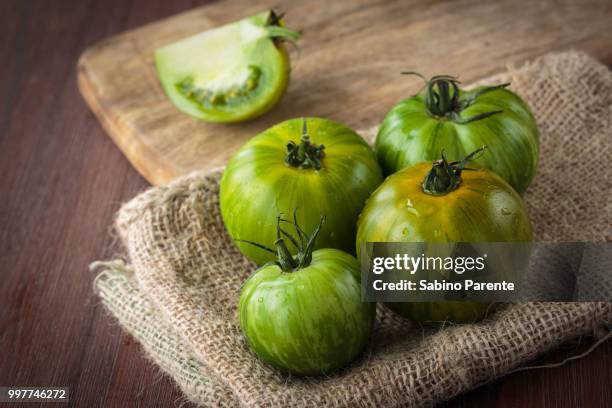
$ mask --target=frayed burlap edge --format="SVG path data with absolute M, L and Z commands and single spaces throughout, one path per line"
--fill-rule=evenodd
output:
M 217 356 L 210 337 L 218 329 L 231 331 L 230 336 L 240 336 L 232 325 L 219 320 L 215 310 L 201 311 L 195 306 L 179 302 L 181 314 L 168 307 L 166 289 L 179 290 L 198 288 L 200 276 L 183 275 L 189 279 L 171 283 L 164 274 L 150 274 L 166 246 L 182 240 L 188 245 L 200 245 L 205 249 L 216 251 L 227 242 L 212 242 L 201 234 L 212 219 L 218 230 L 218 214 L 213 214 L 215 202 L 201 197 L 217 193 L 218 173 L 208 175 L 193 175 L 164 187 L 149 190 L 123 207 L 118 220 L 119 232 L 139 273 L 125 274 L 115 268 L 104 272 L 96 282 L 96 288 L 104 303 L 125 327 L 138 338 L 152 358 L 174 378 L 191 400 L 206 405 L 242 403 L 248 405 L 296 405 L 315 403 L 338 406 L 363 405 L 404 405 L 417 406 L 448 398 L 473 386 L 496 377 L 569 339 L 599 331 L 610 324 L 612 312 L 609 304 L 528 304 L 512 306 L 480 324 L 451 327 L 437 332 L 428 331 L 423 334 L 403 323 L 396 322 L 384 311 L 380 316 L 373 344 L 367 355 L 344 372 L 330 378 L 303 381 L 282 379 L 248 354 L 241 339 L 237 339 L 225 353 L 243 353 L 234 360 Z M 604 94 L 595 99 L 596 107 L 582 105 L 583 109 L 604 114 L 604 122 L 588 130 L 601 140 L 602 132 L 610 136 L 610 100 L 612 81 L 607 70 L 583 54 L 568 53 L 548 56 L 510 73 L 519 82 L 531 84 L 520 91 L 531 103 L 545 136 L 562 125 L 574 132 L 585 120 L 592 121 L 588 113 L 577 111 L 578 123 L 567 122 L 566 117 L 546 117 L 568 103 L 564 96 L 545 99 L 546 103 L 534 103 L 528 95 L 540 93 L 542 85 L 556 85 L 536 80 L 545 67 L 579 70 L 587 78 L 582 85 L 589 90 L 595 80 Z M 545 219 L 536 228 L 538 238 L 564 240 L 580 221 L 588 226 L 593 217 L 580 217 L 580 203 L 573 196 L 570 205 L 562 202 L 559 211 L 570 210 L 572 225 L 561 228 Z M 526 198 L 531 211 L 538 211 L 539 183 L 547 186 L 549 172 L 541 170 Z M 394 344 L 378 341 L 389 327 L 406 326 L 399 332 L 414 337 L 415 341 Z M 609 240 L 609 223 L 580 230 L 582 240 Z M 164 266 L 174 273 L 192 268 L 184 259 L 162 259 Z M 164 333 L 162 344 L 177 344 L 180 356 L 169 354 L 153 337 L 154 332 Z M 192 311 L 197 318 L 209 318 L 220 326 L 202 330 L 189 316 Z M 539 205 L 548 205 L 546 214 L 551 214 L 549 198 L 560 191 L 546 191 Z M 242 259 L 237 267 L 245 273 L 253 269 L 251 264 Z M 231 365 L 236 362 L 244 363 L 246 357 L 251 368 L 245 371 Z M 602 159 L 611 153 L 592 142 Z M 185 361 L 198 362 L 196 371 L 186 370 Z M 149 310 L 157 326 L 143 316 L 142 309 Z M 174 239 L 159 241 L 157 234 L 169 233 Z M 610 214 L 609 203 L 599 208 L 606 215 Z M 193 294 L 193 300 L 207 301 L 206 296 Z M 376 360 L 381 349 L 387 361 Z M 163 242 L 162 248 L 150 245 L 151 242 Z M 195 372 L 199 373 L 197 385 L 192 378 Z M 226 248 L 231 257 L 236 255 L 231 248 Z M 194 308 L 185 314 L 184 305 Z M 173 248 L 182 254 L 186 248 Z M 552 166 L 543 159 L 541 166 Z M 541 222 L 536 213 L 534 223 Z M 573 142 L 585 142 L 579 138 Z

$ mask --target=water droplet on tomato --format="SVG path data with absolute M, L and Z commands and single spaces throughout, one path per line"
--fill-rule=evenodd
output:
M 415 215 L 415 216 L 419 216 L 420 215 L 418 211 L 413 207 L 407 203 L 406 207 L 408 212 Z M 410 201 L 409 199 L 408 201 Z

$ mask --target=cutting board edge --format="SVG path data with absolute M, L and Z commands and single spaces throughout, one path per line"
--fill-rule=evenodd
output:
M 140 140 L 129 127 L 125 125 L 121 130 L 117 129 L 122 123 L 121 119 L 111 120 L 113 110 L 110 106 L 108 110 L 102 109 L 103 97 L 97 90 L 91 77 L 88 61 L 91 55 L 98 48 L 123 34 L 119 34 L 96 43 L 83 51 L 77 62 L 77 85 L 80 93 L 88 106 L 100 123 L 105 131 L 140 175 L 153 185 L 162 185 L 176 178 L 179 174 L 172 171 L 159 171 L 163 167 L 158 164 L 163 161 L 167 163 L 166 169 L 175 169 L 172 164 L 156 153 Z M 152 166 L 147 163 L 158 163 Z

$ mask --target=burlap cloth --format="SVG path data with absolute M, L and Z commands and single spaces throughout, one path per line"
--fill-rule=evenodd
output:
M 223 227 L 218 206 L 219 172 L 189 175 L 164 187 L 151 188 L 123 206 L 117 215 L 116 228 L 129 256 L 129 265 L 118 261 L 97 264 L 102 271 L 95 280 L 95 289 L 108 311 L 141 343 L 148 356 L 176 381 L 190 401 L 207 406 L 420 406 L 443 400 L 504 374 L 529 361 L 540 354 L 578 336 L 606 333 L 612 320 L 612 303 L 535 303 L 509 306 L 480 323 L 433 329 L 417 327 L 396 317 L 380 305 L 371 345 L 361 358 L 335 375 L 316 378 L 289 378 L 260 362 L 248 349 L 237 324 L 236 307 L 240 284 L 255 268 L 234 248 Z M 541 131 L 541 160 L 538 174 L 526 197 L 538 241 L 611 241 L 612 147 L 612 74 L 607 68 L 584 54 L 570 52 L 546 56 L 488 81 L 512 79 L 512 88 L 525 98 L 532 107 Z

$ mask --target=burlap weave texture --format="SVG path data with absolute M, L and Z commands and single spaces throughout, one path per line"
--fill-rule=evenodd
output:
M 208 174 L 192 174 L 163 187 L 151 188 L 123 206 L 117 217 L 116 228 L 128 254 L 129 264 L 107 263 L 94 284 L 103 303 L 125 329 L 140 341 L 148 356 L 173 377 L 191 401 L 208 406 L 421 406 L 445 399 L 505 373 L 568 340 L 604 328 L 612 322 L 612 305 L 605 303 L 548 303 L 512 305 L 476 324 L 430 329 L 415 327 L 379 306 L 376 328 L 367 352 L 349 367 L 331 376 L 315 378 L 289 378 L 260 362 L 247 348 L 236 321 L 236 306 L 240 285 L 255 267 L 234 248 L 221 222 L 218 204 L 219 171 Z M 493 79 L 512 79 L 512 88 L 530 103 L 541 130 L 541 159 L 537 177 L 525 196 L 538 241 L 612 241 L 612 168 L 612 73 L 603 65 L 579 52 L 548 55 Z

